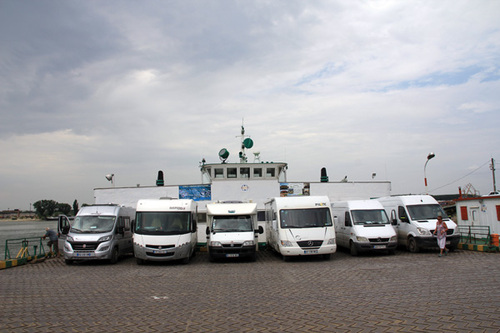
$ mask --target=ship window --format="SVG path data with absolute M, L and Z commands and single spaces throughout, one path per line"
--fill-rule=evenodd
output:
M 241 178 L 250 178 L 250 168 L 244 167 L 246 168 L 241 168 L 240 171 Z
M 237 176 L 237 168 L 227 168 L 227 178 L 236 178 Z
M 267 168 L 266 171 L 266 177 L 275 177 L 275 168 Z
M 262 176 L 262 168 L 254 168 L 253 171 L 253 177 L 256 178 L 261 178 Z
M 215 177 L 216 178 L 224 178 L 224 169 L 222 168 L 216 168 L 214 169 Z

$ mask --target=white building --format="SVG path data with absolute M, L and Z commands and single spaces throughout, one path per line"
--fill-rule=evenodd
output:
M 458 226 L 490 226 L 490 234 L 500 234 L 500 195 L 491 195 L 472 198 L 462 198 L 456 200 L 457 222 Z

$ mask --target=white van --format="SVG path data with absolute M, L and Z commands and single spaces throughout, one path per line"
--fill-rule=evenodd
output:
M 432 247 L 437 247 L 437 241 L 433 233 L 436 227 L 437 220 L 437 216 L 441 215 L 446 223 L 448 228 L 446 245 L 452 251 L 456 249 L 460 240 L 460 234 L 456 225 L 452 220 L 448 218 L 438 202 L 431 195 L 409 195 L 405 196 L 395 196 L 378 198 L 377 200 L 383 205 L 392 223 L 397 231 L 399 245 L 404 245 L 411 252 L 418 252 L 421 248 Z
M 376 251 L 385 251 L 394 254 L 397 244 L 397 238 L 396 233 L 388 218 L 383 206 L 377 200 L 350 200 L 352 201 L 332 202 L 332 210 L 334 217 L 337 244 L 342 247 L 350 249 L 351 255 L 356 256 L 359 252 Z
M 137 205 L 133 239 L 134 247 L 134 254 L 136 258 L 137 264 L 142 264 L 146 261 L 159 261 L 182 260 L 183 263 L 188 263 L 190 259 L 195 253 L 197 241 L 197 225 L 196 221 L 197 213 L 197 206 L 196 202 L 190 199 L 180 199 L 162 198 L 160 199 L 142 199 L 138 201 Z
M 66 264 L 72 264 L 75 260 L 106 259 L 115 264 L 120 256 L 133 251 L 131 225 L 135 216 L 135 209 L 114 204 L 107 205 L 94 205 L 82 207 L 77 214 L 69 227 L 69 223 L 63 229 L 63 233 L 66 233 L 66 239 L 64 245 L 64 256 Z
M 257 203 L 229 202 L 219 202 L 207 204 L 207 226 L 206 231 L 208 252 L 210 261 L 215 261 L 215 259 L 241 257 L 248 258 L 252 261 L 256 261 L 256 252 L 258 249 L 258 234 L 264 233 L 262 226 L 258 226 L 257 217 Z
M 335 254 L 337 248 L 331 210 L 330 202 L 327 196 L 293 196 L 289 197 L 276 197 L 265 203 L 266 215 L 266 225 L 267 245 L 282 255 L 285 262 L 292 256 L 317 255 L 322 255 L 325 259 L 329 259 L 334 252 Z

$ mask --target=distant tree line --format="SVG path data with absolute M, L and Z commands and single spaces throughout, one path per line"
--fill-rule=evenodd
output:
M 53 200 L 39 200 L 33 204 L 35 211 L 36 215 L 40 218 L 45 220 L 49 217 L 63 215 L 69 215 L 73 210 L 73 214 L 77 213 L 79 208 L 77 200 L 73 201 L 73 207 L 66 203 L 59 203 Z

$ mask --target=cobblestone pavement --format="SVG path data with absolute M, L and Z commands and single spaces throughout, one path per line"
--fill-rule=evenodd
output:
M 311 257 L 284 262 L 281 257 L 270 251 L 260 251 L 256 262 L 235 261 L 210 263 L 206 253 L 200 251 L 187 266 L 177 263 L 155 263 L 142 266 L 136 265 L 134 257 L 123 258 L 115 266 L 96 261 L 66 266 L 62 259 L 49 259 L 42 263 L 30 264 L 0 271 L 0 332 L 6 332 L 458 332 L 500 332 L 500 254 L 466 251 L 457 251 L 439 259 L 435 250 L 416 254 L 399 251 L 394 255 L 365 254 L 354 258 L 344 252 L 336 252 L 329 261 Z

